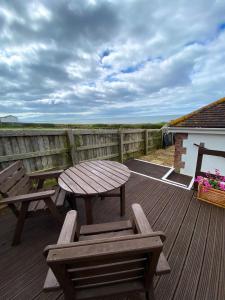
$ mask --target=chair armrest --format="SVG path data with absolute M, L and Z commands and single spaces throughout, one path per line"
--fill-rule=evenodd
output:
M 154 232 L 150 225 L 144 212 L 142 208 L 139 204 L 133 204 L 132 207 L 133 216 L 134 220 L 135 229 L 136 229 L 138 233 L 145 234 L 152 233 Z M 166 258 L 162 251 L 161 253 L 158 262 L 156 270 L 156 274 L 158 275 L 162 274 L 166 274 L 170 272 L 170 268 Z M 166 238 L 164 233 L 163 232 L 159 232 L 159 236 L 163 242 Z
M 33 193 L 21 195 L 5 198 L 4 199 L 0 201 L 1 204 L 8 204 L 21 202 L 28 201 L 33 201 L 45 199 L 50 197 L 54 195 L 55 191 L 56 190 L 47 190 L 49 191 L 45 191 Z
M 59 176 L 64 170 L 55 170 L 53 171 L 43 172 L 31 174 L 29 174 L 29 177 L 32 179 L 41 179 L 54 178 L 58 178 Z
M 58 239 L 57 244 L 67 244 L 74 241 L 74 237 L 77 229 L 77 212 L 74 210 L 70 210 L 67 214 Z M 60 288 L 59 284 L 54 274 L 50 268 L 49 268 L 44 285 L 44 290 L 46 291 L 58 289 Z M 44 253 L 45 256 L 47 256 L 48 252 L 47 248 L 45 248 Z
M 67 213 L 67 214 L 58 239 L 57 244 L 64 244 L 69 243 L 74 241 L 74 237 L 77 229 L 77 211 L 73 210 L 72 210 Z
M 140 205 L 135 203 L 132 206 L 133 219 L 135 227 L 138 233 L 143 233 L 141 234 L 149 233 L 153 232 L 153 231 L 141 206 Z

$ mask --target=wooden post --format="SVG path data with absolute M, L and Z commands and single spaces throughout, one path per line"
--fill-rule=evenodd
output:
M 72 163 L 74 166 L 77 162 L 76 153 L 75 141 L 72 129 L 69 129 L 67 132 L 67 133 L 69 144 L 70 151 Z
M 123 163 L 123 133 L 121 128 L 119 131 L 119 148 L 120 158 L 120 162 Z
M 204 147 L 204 143 L 200 143 L 198 150 L 197 162 L 196 164 L 195 179 L 198 176 L 201 171 L 202 162 L 203 158 L 203 154 L 202 150 Z M 196 181 L 194 184 L 194 188 L 196 191 L 198 187 L 198 183 Z
M 145 133 L 145 155 L 148 155 L 148 131 L 146 128 Z

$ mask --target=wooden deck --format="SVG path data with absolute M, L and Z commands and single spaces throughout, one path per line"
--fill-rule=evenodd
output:
M 161 230 L 166 233 L 167 239 L 165 243 L 164 252 L 167 257 L 172 270 L 170 274 L 155 278 L 155 290 L 156 300 L 178 299 L 200 299 L 221 300 L 225 299 L 225 210 L 197 201 L 192 192 L 187 190 L 138 175 L 133 173 L 126 186 L 127 206 L 127 218 L 130 214 L 130 204 L 136 202 L 141 204 L 154 230 Z M 25 228 L 21 245 L 14 247 L 10 246 L 16 218 L 9 213 L 0 216 L 0 294 L 0 299 L 64 299 L 60 292 L 43 293 L 42 289 L 47 270 L 42 251 L 46 245 L 56 242 L 60 229 L 50 216 L 34 218 L 28 220 Z M 96 200 L 94 206 L 94 221 L 98 223 L 120 219 L 119 214 L 119 199 L 107 198 L 103 200 Z M 85 223 L 83 201 L 79 200 L 78 207 L 81 223 Z M 131 300 L 144 299 L 141 295 L 133 295 Z M 129 300 L 122 297 L 119 299 Z M 119 298 L 115 296 L 114 300 Z
M 143 175 L 151 176 L 158 179 L 161 179 L 170 169 L 171 168 L 160 165 L 152 164 L 151 162 L 147 162 L 135 159 L 131 159 L 126 162 L 126 164 L 131 171 L 136 171 L 134 172 L 145 174 Z
M 185 175 L 176 173 L 174 170 L 167 178 L 168 179 L 177 183 L 179 183 L 183 184 L 187 186 L 189 185 L 192 179 L 192 177 Z

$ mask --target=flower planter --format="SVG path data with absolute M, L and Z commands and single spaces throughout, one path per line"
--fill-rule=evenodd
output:
M 225 208 L 225 191 L 223 191 L 211 188 L 207 188 L 207 191 L 205 191 L 204 192 L 203 187 L 200 183 L 198 186 L 198 188 L 197 199 L 210 203 L 217 206 Z

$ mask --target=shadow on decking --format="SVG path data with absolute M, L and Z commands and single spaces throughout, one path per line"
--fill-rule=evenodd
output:
M 155 230 L 161 230 L 165 232 L 167 237 L 164 248 L 164 252 L 168 259 L 171 269 L 171 273 L 155 279 L 155 295 L 157 300 L 178 299 L 225 299 L 225 210 L 197 201 L 193 195 L 193 191 L 189 191 L 184 189 L 134 174 L 133 173 L 126 187 L 127 207 L 127 218 L 129 218 L 131 204 L 136 202 L 141 204 L 147 216 L 150 223 Z M 10 213 L 6 213 L 0 217 L 0 268 L 1 272 L 0 285 L 0 299 L 64 299 L 60 292 L 43 293 L 42 289 L 47 270 L 42 251 L 46 245 L 56 242 L 60 229 L 50 216 L 33 218 L 26 222 L 21 245 L 14 247 L 10 246 L 16 218 Z M 119 220 L 119 199 L 108 198 L 104 200 L 96 200 L 94 204 L 94 222 L 98 223 Z M 85 222 L 83 211 L 83 203 L 81 199 L 78 204 L 79 215 L 81 223 Z M 142 299 L 142 296 L 134 295 L 131 299 Z

